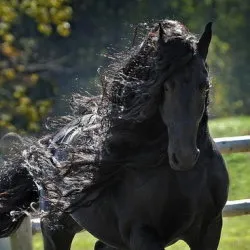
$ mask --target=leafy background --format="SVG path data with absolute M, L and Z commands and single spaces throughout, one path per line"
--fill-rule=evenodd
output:
M 72 92 L 85 91 L 95 93 L 96 89 L 94 83 L 97 75 L 96 71 L 99 66 L 104 65 L 109 61 L 108 56 L 117 51 L 129 48 L 133 39 L 134 28 L 138 24 L 166 18 L 177 19 L 185 23 L 193 33 L 200 34 L 208 21 L 214 20 L 214 35 L 209 56 L 209 61 L 214 88 L 211 109 L 211 117 L 217 117 L 235 115 L 249 114 L 250 100 L 249 94 L 250 86 L 250 75 L 249 66 L 250 49 L 248 45 L 249 37 L 249 14 L 250 6 L 249 1 L 223 0 L 173 0 L 169 1 L 155 0 L 130 0 L 124 1 L 106 0 L 0 0 L 0 7 L 0 134 L 10 131 L 34 133 L 41 131 L 41 125 L 48 114 L 64 114 L 68 112 L 67 101 Z
M 226 0 L 129 0 L 124 1 L 110 0 L 0 0 L 0 136 L 9 131 L 16 131 L 20 133 L 37 134 L 44 132 L 45 117 L 69 113 L 68 102 L 72 93 L 87 91 L 94 94 L 97 90 L 95 85 L 98 67 L 107 65 L 114 52 L 130 48 L 134 37 L 134 30 L 138 23 L 148 23 L 166 18 L 181 20 L 193 33 L 200 35 L 207 21 L 214 21 L 214 34 L 208 58 L 213 85 L 210 115 L 213 119 L 210 124 L 214 136 L 232 136 L 250 134 L 250 72 L 249 68 L 250 56 L 249 40 L 250 36 L 250 1 Z M 232 154 L 225 157 L 231 178 L 230 199 L 248 198 L 250 193 L 249 184 L 249 154 Z M 250 249 L 250 216 L 225 219 L 221 244 L 219 249 Z M 73 249 L 92 249 L 94 238 L 85 233 L 78 234 L 74 242 Z M 33 237 L 35 249 L 42 249 L 42 243 L 40 235 Z M 186 249 L 181 243 L 171 249 Z

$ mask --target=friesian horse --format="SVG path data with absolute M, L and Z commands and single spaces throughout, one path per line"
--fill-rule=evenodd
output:
M 75 100 L 75 112 L 73 116 L 57 120 L 56 125 L 66 123 L 58 133 L 53 133 L 24 150 L 22 164 L 38 187 L 45 191 L 43 198 L 48 202 L 50 211 L 42 220 L 45 250 L 68 250 L 75 233 L 84 228 L 100 240 L 95 244 L 95 249 L 161 250 L 181 239 L 189 245 L 191 250 L 216 250 L 218 246 L 222 227 L 222 211 L 228 196 L 228 176 L 223 159 L 209 133 L 208 124 L 208 111 L 210 83 L 206 61 L 208 50 L 212 35 L 212 24 L 208 23 L 202 36 L 198 39 L 179 21 L 165 20 L 149 29 L 143 42 L 128 54 L 122 54 L 119 63 L 112 64 L 101 76 L 102 95 L 94 97 L 79 96 Z

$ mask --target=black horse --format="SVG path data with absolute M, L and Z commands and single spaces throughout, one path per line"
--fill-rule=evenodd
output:
M 79 113 L 78 118 L 68 117 L 70 121 L 59 133 L 49 136 L 40 143 L 36 143 L 24 153 L 23 165 L 31 173 L 33 180 L 45 190 L 45 199 L 50 202 L 51 212 L 41 221 L 46 250 L 58 249 L 65 250 L 69 249 L 75 233 L 83 227 L 99 239 L 94 249 L 151 249 L 159 250 L 181 239 L 187 243 L 192 250 L 215 250 L 218 246 L 222 224 L 222 210 L 227 199 L 228 189 L 228 175 L 222 158 L 209 134 L 208 125 L 209 82 L 207 66 L 205 62 L 211 38 L 211 23 L 207 24 L 204 32 L 199 40 L 188 31 L 186 27 L 177 21 L 166 20 L 148 30 L 145 40 L 118 64 L 114 64 L 102 75 L 103 95 L 92 98 L 81 97 L 76 100 Z M 57 221 L 59 227 L 53 226 L 53 221 Z

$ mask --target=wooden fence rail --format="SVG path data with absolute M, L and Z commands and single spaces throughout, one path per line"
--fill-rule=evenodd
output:
M 32 233 L 40 232 L 40 219 L 38 218 L 30 220 L 30 217 L 27 217 L 22 224 L 18 230 L 8 239 L 4 238 L 5 239 L 0 239 L 0 250 L 32 250 Z M 230 137 L 218 138 L 214 139 L 218 148 L 221 153 L 231 153 L 246 152 L 250 152 L 250 136 L 241 136 L 237 137 Z M 250 199 L 246 199 L 244 200 L 228 201 L 225 206 L 223 210 L 223 216 L 226 217 L 238 216 L 250 214 Z
M 226 205 L 223 210 L 223 216 L 226 217 L 240 216 L 250 214 L 250 199 L 245 199 L 241 200 L 228 201 L 226 204 Z
M 250 136 L 248 135 L 246 136 L 231 137 L 215 138 L 214 141 L 215 141 L 217 146 L 221 153 L 231 153 L 246 152 L 250 152 Z

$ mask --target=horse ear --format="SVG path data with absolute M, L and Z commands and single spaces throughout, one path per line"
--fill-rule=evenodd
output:
M 208 52 L 209 44 L 210 44 L 212 36 L 212 22 L 209 22 L 206 26 L 204 31 L 197 45 L 197 48 L 200 55 L 203 59 L 205 62 Z
M 161 23 L 159 23 L 159 36 L 158 40 L 159 44 L 164 44 L 165 43 L 164 40 L 164 35 L 165 33 Z

